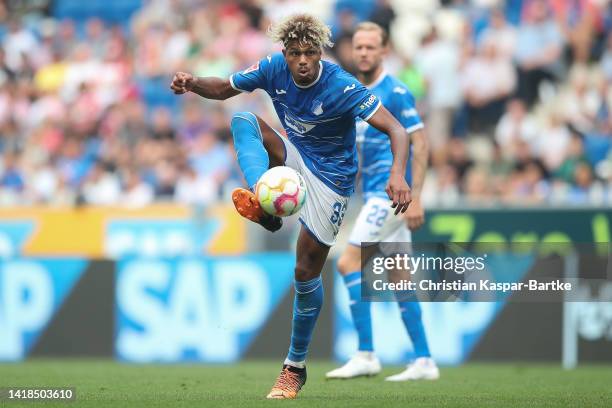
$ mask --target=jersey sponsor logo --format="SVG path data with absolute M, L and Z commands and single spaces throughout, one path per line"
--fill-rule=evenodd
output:
M 416 109 L 412 108 L 410 109 L 406 109 L 402 110 L 401 114 L 404 118 L 405 117 L 417 116 L 417 112 Z
M 393 93 L 404 94 L 406 94 L 407 90 L 405 88 L 398 86 L 393 89 Z
M 323 103 L 320 101 L 316 99 L 315 99 L 312 104 L 311 110 L 313 113 L 313 114 L 318 116 L 322 114 L 323 112 Z
M 362 110 L 372 107 L 373 104 L 377 101 L 377 97 L 376 96 L 372 94 L 368 99 L 367 101 L 360 105 L 360 109 Z
M 284 120 L 285 118 L 285 125 L 296 132 L 303 134 L 308 132 L 313 129 L 316 125 L 312 124 L 308 124 L 300 121 L 290 116 L 285 113 Z
M 352 84 L 350 85 L 345 87 L 343 93 L 346 93 L 347 91 L 355 89 L 356 84 Z
M 271 59 L 272 59 L 271 55 L 267 55 L 267 57 L 266 57 L 269 63 L 271 63 Z
M 275 89 L 275 93 L 278 95 L 285 94 L 287 93 L 286 90 L 279 89 Z
M 259 65 L 260 65 L 259 61 L 249 67 L 243 71 L 243 74 L 247 74 L 251 72 L 255 71 L 259 69 Z

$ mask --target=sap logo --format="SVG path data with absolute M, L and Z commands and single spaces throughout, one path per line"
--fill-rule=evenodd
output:
M 0 265 L 0 360 L 16 361 L 25 357 L 53 315 L 79 278 L 86 263 L 80 260 L 56 260 L 40 261 L 18 260 L 4 260 Z
M 312 130 L 316 125 L 312 124 L 308 124 L 297 120 L 290 116 L 289 116 L 286 112 L 284 117 L 286 126 L 295 131 L 301 134 L 304 134 Z
M 115 259 L 129 255 L 148 256 L 152 257 L 165 256 L 193 255 L 202 252 L 221 226 L 219 221 L 211 219 L 202 225 L 195 225 L 185 220 L 160 221 L 124 220 L 113 220 L 108 225 L 105 238 L 105 255 Z
M 34 223 L 30 221 L 4 221 L 0 223 L 0 258 L 11 258 L 17 256 L 23 252 L 23 247 L 34 230 Z
M 360 105 L 360 109 L 365 110 L 363 109 L 369 108 L 377 101 L 377 97 L 374 95 L 370 95 L 369 99 L 367 101 Z
M 395 93 L 402 94 L 402 95 L 407 93 L 407 90 L 405 88 L 398 86 L 394 88 L 392 92 Z
M 53 287 L 51 279 L 44 268 L 37 264 L 25 261 L 3 263 L 0 269 L 0 334 L 0 360 L 17 360 L 26 356 L 26 337 L 42 329 L 48 323 L 53 311 Z
M 183 361 L 231 362 L 240 358 L 284 293 L 288 292 L 292 277 L 291 257 L 268 255 L 266 259 L 223 259 L 164 261 L 142 260 L 120 262 L 117 286 L 118 329 L 116 340 L 116 353 L 121 359 L 138 362 L 160 361 L 164 362 Z

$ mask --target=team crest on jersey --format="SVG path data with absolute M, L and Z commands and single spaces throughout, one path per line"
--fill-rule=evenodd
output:
M 259 61 L 249 67 L 243 71 L 243 74 L 247 74 L 251 72 L 255 71 L 259 69 L 260 62 Z
M 317 99 L 315 99 L 312 103 L 311 110 L 314 115 L 318 116 L 322 114 L 323 112 L 323 103 Z

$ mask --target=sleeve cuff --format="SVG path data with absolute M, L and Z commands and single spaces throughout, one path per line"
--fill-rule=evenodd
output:
M 243 93 L 248 91 L 246 91 L 237 87 L 234 82 L 233 78 L 234 74 L 232 74 L 229 78 L 229 80 L 231 87 L 235 90 Z
M 379 100 L 377 105 L 374 109 L 367 117 L 363 118 L 362 119 L 367 122 L 380 108 L 382 104 L 383 103 Z
M 406 132 L 409 134 L 414 132 L 420 129 L 422 129 L 424 128 L 424 124 L 422 123 L 418 123 L 416 124 L 406 128 Z

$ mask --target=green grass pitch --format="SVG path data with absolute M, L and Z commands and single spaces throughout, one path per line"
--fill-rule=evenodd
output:
M 612 366 L 582 366 L 572 371 L 564 371 L 558 365 L 518 364 L 468 364 L 460 367 L 442 368 L 440 381 L 431 382 L 401 383 L 384 383 L 383 376 L 398 372 L 399 367 L 387 367 L 379 377 L 340 381 L 325 381 L 324 373 L 335 366 L 329 362 L 310 362 L 308 366 L 308 382 L 296 401 L 269 401 L 264 398 L 280 369 L 280 362 L 253 361 L 232 365 L 136 365 L 101 360 L 33 360 L 15 364 L 0 364 L 0 387 L 71 386 L 76 388 L 77 399 L 74 403 L 62 402 L 45 403 L 0 401 L 0 407 L 35 406 L 58 407 L 277 407 L 282 405 L 292 407 L 470 407 L 606 407 L 612 407 Z

